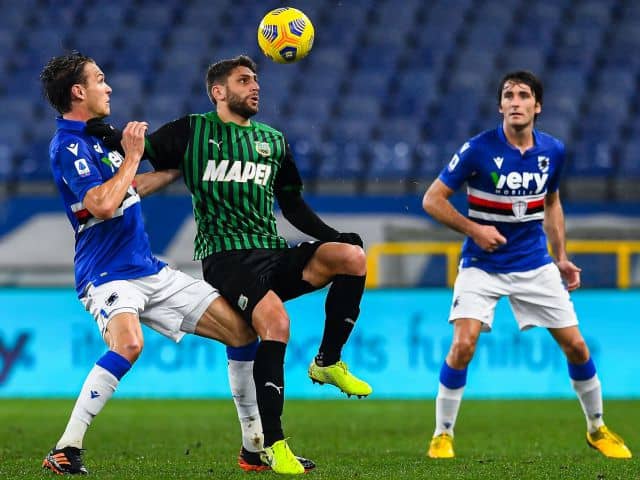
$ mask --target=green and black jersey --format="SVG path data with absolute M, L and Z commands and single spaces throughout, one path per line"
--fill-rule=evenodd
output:
M 181 169 L 186 184 L 192 195 L 194 214 L 197 226 L 194 254 L 194 259 L 199 260 L 217 252 L 260 248 L 273 249 L 287 248 L 287 241 L 278 234 L 273 207 L 279 192 L 302 190 L 302 182 L 283 134 L 267 125 L 252 121 L 248 127 L 222 122 L 215 111 L 204 114 L 191 114 L 165 125 L 147 137 L 146 152 L 147 156 L 156 169 Z

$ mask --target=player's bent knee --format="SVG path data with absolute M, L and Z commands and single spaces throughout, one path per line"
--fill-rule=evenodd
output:
M 141 353 L 143 348 L 143 343 L 135 339 L 130 340 L 132 341 L 125 341 L 118 344 L 112 349 L 125 358 L 131 363 L 134 363 L 139 357 Z
M 366 255 L 364 251 L 361 247 L 357 246 L 351 246 L 350 250 L 347 264 L 349 269 L 349 274 L 356 276 L 364 276 L 366 273 Z

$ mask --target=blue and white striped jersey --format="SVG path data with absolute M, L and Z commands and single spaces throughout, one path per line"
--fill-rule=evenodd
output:
M 116 151 L 109 151 L 100 140 L 84 133 L 86 123 L 58 118 L 56 132 L 50 144 L 49 153 L 53 177 L 62 197 L 67 215 L 75 233 L 75 271 L 76 289 L 80 298 L 89 284 L 98 285 L 111 281 L 138 278 L 156 273 L 166 265 L 157 259 L 151 252 L 148 236 L 145 231 L 139 196 L 134 185 L 130 186 L 123 201 L 111 219 L 103 220 L 93 217 L 83 204 L 83 199 L 89 190 L 104 183 L 113 177 L 124 158 Z
M 557 191 L 561 172 L 565 159 L 564 145 L 558 139 L 534 129 L 534 146 L 523 154 L 508 142 L 501 125 L 494 129 L 486 131 L 472 138 L 461 147 L 438 177 L 450 188 L 457 191 L 466 181 L 467 185 L 468 217 L 478 223 L 494 225 L 507 240 L 506 244 L 491 253 L 483 251 L 469 237 L 464 242 L 461 261 L 463 268 L 472 266 L 494 273 L 505 273 L 532 270 L 553 261 L 547 249 L 547 241 L 542 225 L 544 217 L 544 196 Z

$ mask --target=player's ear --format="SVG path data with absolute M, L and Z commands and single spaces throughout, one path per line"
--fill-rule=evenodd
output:
M 226 89 L 224 85 L 216 84 L 212 86 L 211 92 L 212 96 L 216 101 L 216 102 L 227 99 L 226 98 Z
M 540 103 L 536 101 L 535 108 L 535 110 L 534 110 L 536 114 L 540 114 L 541 112 L 542 107 Z
M 73 84 L 71 88 L 71 98 L 73 99 L 77 99 L 81 100 L 85 98 L 85 94 L 83 86 L 80 84 Z

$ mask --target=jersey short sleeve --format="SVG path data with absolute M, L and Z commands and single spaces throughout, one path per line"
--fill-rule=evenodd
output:
M 446 185 L 454 191 L 458 190 L 468 179 L 474 172 L 474 146 L 467 141 L 452 157 L 448 164 L 441 172 L 438 178 Z
M 556 192 L 559 188 L 560 180 L 564 166 L 565 162 L 566 154 L 564 145 L 560 142 L 556 142 L 558 143 L 558 147 L 553 159 L 556 164 L 555 168 L 553 169 L 553 173 L 549 179 L 547 186 L 547 193 L 552 193 Z
M 274 189 L 276 193 L 280 191 L 302 191 L 303 187 L 303 183 L 299 171 L 296 166 L 294 158 L 289 145 L 285 139 L 285 151 L 283 161 L 275 179 Z
M 168 123 L 162 126 L 146 138 L 145 147 L 145 156 L 151 163 L 156 170 L 178 169 L 182 167 L 183 158 L 189 142 L 190 134 L 190 118 L 186 116 Z
M 100 170 L 95 163 L 94 157 L 90 146 L 83 140 L 77 137 L 71 137 L 68 141 L 60 145 L 57 155 L 63 178 L 68 187 L 79 200 L 82 201 L 87 192 L 94 187 L 103 184 L 103 179 Z

